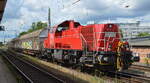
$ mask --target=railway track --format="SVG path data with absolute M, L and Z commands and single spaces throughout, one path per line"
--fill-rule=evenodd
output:
M 39 68 L 28 62 L 26 62 L 26 61 L 16 57 L 12 55 L 10 55 L 5 52 L 2 53 L 5 55 L 3 55 L 5 59 L 9 61 L 10 64 L 12 64 L 12 66 L 18 70 L 22 75 L 26 82 L 24 83 L 64 83 L 66 82 L 62 80 L 47 72 Z
M 118 78 L 118 79 L 122 80 L 123 83 L 150 83 L 150 77 L 142 76 L 144 75 L 139 75 L 131 73 L 123 72 L 110 72 L 112 71 L 108 72 L 107 76 L 112 77 Z
M 141 75 L 134 74 L 125 72 L 118 72 L 117 75 L 120 75 L 118 76 L 128 79 L 126 78 L 130 78 L 128 80 L 132 82 L 137 82 L 144 83 L 142 82 L 146 83 L 150 83 L 150 77 L 148 77 Z
M 150 83 L 150 77 L 148 77 L 140 75 L 130 73 L 124 72 L 108 72 L 108 76 L 107 74 L 108 77 L 105 78 L 110 79 L 114 80 L 111 78 L 113 76 L 114 77 L 118 79 L 118 80 L 122 80 L 123 83 L 144 83 L 142 82 L 146 83 Z
M 146 66 L 137 65 L 133 65 L 132 64 L 131 69 L 136 69 L 144 71 L 150 72 L 150 67 Z

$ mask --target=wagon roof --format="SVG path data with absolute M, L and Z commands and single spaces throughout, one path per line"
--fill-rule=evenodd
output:
M 20 37 L 19 39 L 26 39 L 36 37 L 38 37 L 40 33 L 42 30 L 42 29 L 38 30 L 37 30 L 33 32 L 26 34 Z
M 20 38 L 15 38 L 10 41 L 18 41 L 19 39 Z

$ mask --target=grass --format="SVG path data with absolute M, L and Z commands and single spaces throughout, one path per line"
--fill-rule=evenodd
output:
M 149 66 L 150 65 L 149 60 L 150 62 L 150 58 L 145 58 L 144 60 L 146 65 Z
M 78 81 L 80 80 L 80 83 L 82 79 L 83 81 L 81 82 L 94 83 L 105 83 L 105 80 L 102 79 L 95 76 L 92 76 L 87 74 L 81 73 L 83 72 L 78 72 L 74 70 L 63 67 L 52 63 L 40 60 L 40 59 L 29 56 L 24 56 L 23 58 L 29 61 L 31 61 L 36 64 L 41 66 L 42 67 L 46 68 L 47 69 L 56 72 L 54 73 L 61 75 L 62 76 L 66 75 L 65 76 L 73 80 Z

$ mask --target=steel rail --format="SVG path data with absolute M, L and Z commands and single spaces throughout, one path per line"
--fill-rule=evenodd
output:
M 146 71 L 150 72 L 150 67 L 148 66 L 137 65 L 133 65 L 129 68 L 133 69 L 132 68 L 140 69 L 138 70 Z
M 16 56 L 10 55 L 10 54 L 7 55 L 5 57 L 7 56 L 7 59 L 9 59 L 11 57 L 14 58 L 15 60 L 17 60 L 28 65 L 28 66 L 31 66 L 33 68 L 41 72 L 41 73 L 43 73 L 43 74 L 52 77 L 53 79 L 57 80 L 59 83 L 65 83 L 66 82 L 60 79 L 57 77 L 49 73 L 49 72 L 47 72 L 35 66 L 32 64 L 26 61 L 17 57 L 15 57 Z M 23 75 L 25 75 L 30 80 L 30 83 L 34 83 L 32 79 L 30 79 L 30 77 L 27 76 L 25 73 L 24 74 L 22 70 L 18 68 L 23 73 Z M 17 66 L 14 64 L 15 66 Z M 9 56 L 8 56 L 9 55 Z M 8 58 L 9 57 L 9 58 Z M 10 61 L 10 60 L 9 60 Z M 12 62 L 13 63 L 13 62 Z
M 3 55 L 4 58 L 17 70 L 23 78 L 25 82 L 29 83 L 33 83 L 33 81 L 23 72 L 12 62 L 9 58 Z

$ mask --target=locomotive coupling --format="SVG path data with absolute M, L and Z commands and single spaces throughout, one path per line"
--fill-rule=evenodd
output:
M 134 62 L 139 62 L 140 60 L 140 56 L 139 58 L 138 53 L 133 53 L 132 51 L 132 55 L 131 60 Z

